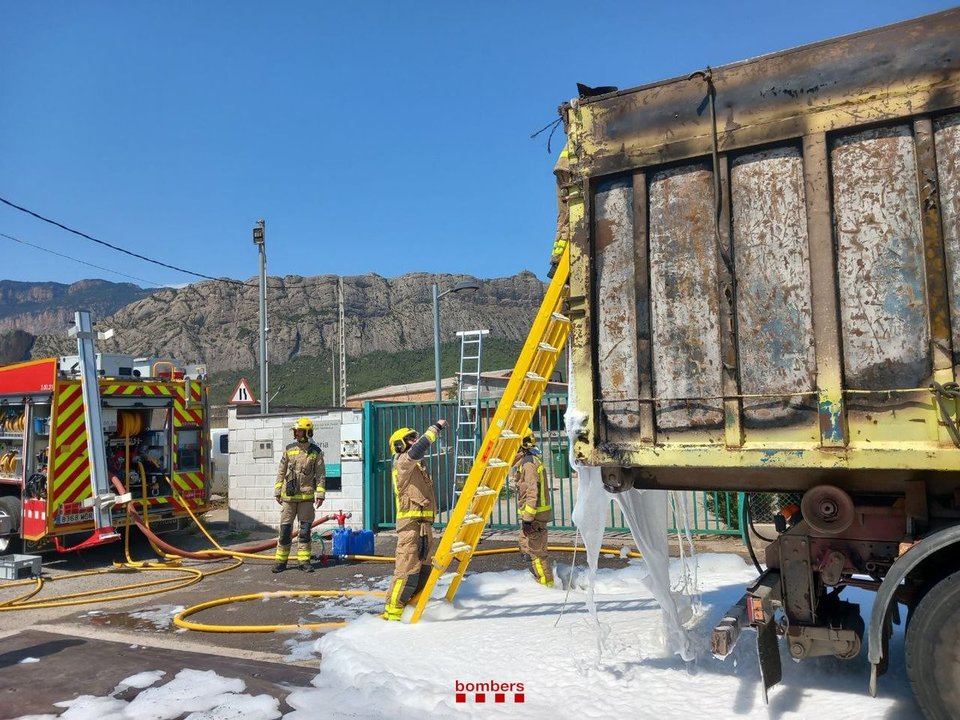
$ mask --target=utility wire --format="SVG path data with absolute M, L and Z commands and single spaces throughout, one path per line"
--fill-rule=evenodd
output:
M 29 215 L 74 234 L 127 255 L 173 270 L 200 278 L 236 285 L 246 286 L 246 283 L 226 278 L 218 278 L 192 271 L 159 261 L 98 239 L 61 223 L 43 216 L 26 208 L 20 206 L 0 196 L 0 202 Z
M 42 251 L 60 257 L 79 263 L 101 270 L 144 283 L 150 284 L 159 287 L 166 287 L 159 283 L 123 273 L 69 256 L 43 247 L 10 235 L 5 233 L 0 232 L 0 237 L 6 238 L 13 241 Z
M 551 151 L 551 141 L 553 136 L 563 119 L 561 116 L 539 130 L 530 135 L 530 139 L 534 139 L 539 135 L 548 129 L 550 129 L 550 133 L 547 139 L 546 149 L 549 154 Z

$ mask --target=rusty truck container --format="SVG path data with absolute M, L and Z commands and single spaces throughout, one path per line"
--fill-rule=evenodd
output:
M 852 492 L 901 492 L 918 480 L 930 495 L 952 495 L 960 486 L 960 439 L 956 427 L 956 372 L 960 357 L 960 9 L 947 12 L 626 90 L 572 101 L 563 107 L 574 183 L 567 188 L 572 226 L 570 298 L 575 404 L 588 418 L 574 451 L 585 464 L 603 466 L 606 484 L 616 486 L 800 491 L 825 482 Z
M 728 655 L 744 627 L 756 630 L 764 693 L 781 679 L 778 635 L 795 661 L 817 656 L 857 658 L 865 638 L 873 693 L 890 655 L 888 643 L 899 603 L 909 608 L 903 653 L 916 698 L 927 717 L 960 719 L 960 437 L 957 425 L 957 370 L 960 363 L 960 8 L 933 15 L 620 92 L 589 91 L 563 106 L 570 173 L 559 172 L 561 210 L 569 213 L 572 404 L 582 415 L 573 451 L 585 465 L 600 466 L 606 488 L 721 489 L 802 492 L 798 513 L 788 506 L 776 515 L 775 536 L 764 549 L 765 568 L 753 557 L 760 576 L 712 633 L 711 646 L 716 654 Z M 849 586 L 875 591 L 868 619 L 839 593 Z

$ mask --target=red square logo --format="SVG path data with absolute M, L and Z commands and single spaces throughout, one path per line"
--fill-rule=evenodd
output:
M 485 703 L 486 696 L 485 693 L 477 693 L 476 696 L 476 702 L 479 703 Z
M 514 702 L 517 703 L 524 703 L 525 701 L 525 697 L 524 693 L 515 693 L 514 696 Z
M 455 698 L 455 702 L 458 703 L 465 703 L 466 701 L 466 694 L 464 693 L 456 693 Z
M 504 703 L 505 701 L 505 694 L 503 693 L 496 693 L 494 696 L 494 702 L 497 703 Z

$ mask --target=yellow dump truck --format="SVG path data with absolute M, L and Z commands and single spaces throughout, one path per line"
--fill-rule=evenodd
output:
M 871 667 L 870 692 L 887 666 L 891 623 L 906 620 L 906 664 L 918 700 L 930 718 L 960 718 L 960 433 L 957 426 L 957 372 L 960 365 L 960 9 L 624 90 L 584 91 L 562 107 L 570 172 L 560 191 L 571 232 L 570 316 L 575 405 L 588 418 L 573 450 L 583 464 L 600 466 L 607 489 L 655 488 L 803 493 L 798 512 L 781 514 L 778 537 L 766 550 L 766 569 L 713 635 L 715 652 L 728 653 L 742 626 L 756 628 L 765 690 L 781 678 L 777 637 L 785 638 L 792 658 L 858 656 L 864 633 Z M 853 586 L 877 592 L 867 622 L 840 591 Z

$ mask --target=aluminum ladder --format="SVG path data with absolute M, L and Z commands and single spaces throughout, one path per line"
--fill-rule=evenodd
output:
M 500 495 L 519 445 L 522 432 L 529 426 L 558 359 L 565 346 L 570 329 L 570 319 L 561 313 L 567 294 L 566 286 L 570 269 L 569 244 L 564 252 L 491 422 L 433 558 L 430 577 L 416 600 L 416 606 L 410 622 L 415 623 L 420 619 L 440 576 L 444 574 L 452 561 L 457 560 L 456 574 L 447 591 L 445 600 L 452 601 L 464 576 L 494 507 L 500 502 Z
M 489 330 L 472 330 L 456 332 L 461 341 L 460 367 L 458 378 L 457 409 L 455 435 L 455 473 L 454 496 L 456 499 L 465 485 L 476 456 L 479 410 L 480 378 L 483 338 L 488 334 Z

